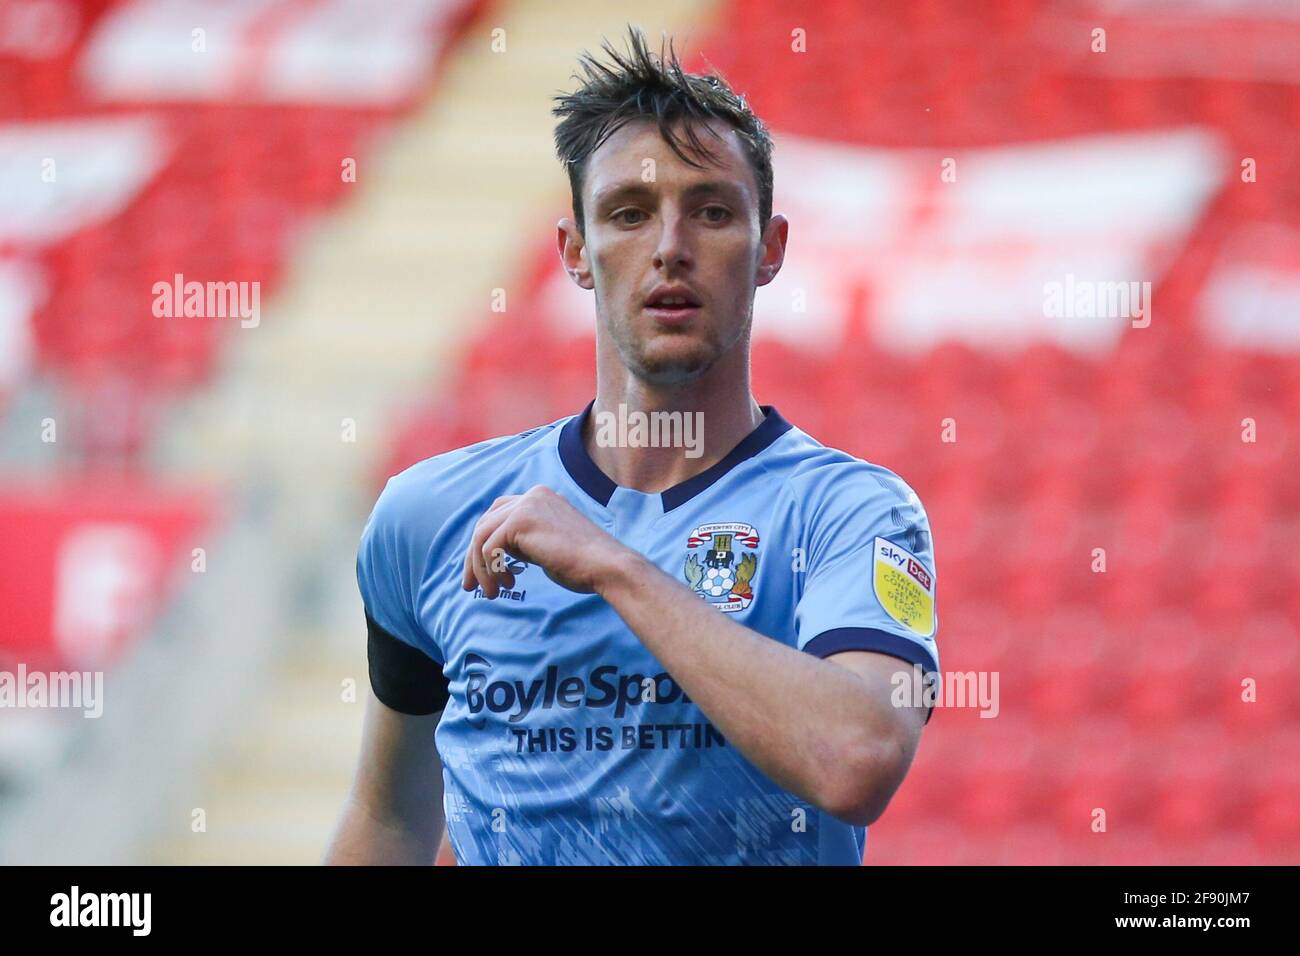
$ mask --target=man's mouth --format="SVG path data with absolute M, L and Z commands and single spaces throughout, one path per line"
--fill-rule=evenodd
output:
M 683 323 L 693 317 L 699 310 L 699 306 L 647 306 L 645 311 L 656 321 L 667 324 Z
M 690 291 L 666 290 L 651 295 L 645 306 L 645 311 L 657 321 L 670 324 L 683 322 L 694 316 L 701 307 L 700 301 Z

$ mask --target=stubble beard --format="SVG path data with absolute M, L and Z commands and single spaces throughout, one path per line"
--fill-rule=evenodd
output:
M 721 343 L 711 338 L 701 343 L 703 347 L 688 355 L 659 358 L 647 354 L 646 342 L 638 340 L 632 332 L 630 325 L 623 325 L 612 332 L 622 362 L 632 375 L 647 385 L 658 387 L 681 385 L 697 380 L 706 374 L 728 353 L 749 337 L 752 315 L 738 330 L 730 341 Z

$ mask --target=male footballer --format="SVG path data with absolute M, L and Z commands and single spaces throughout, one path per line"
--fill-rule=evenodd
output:
M 897 700 L 898 674 L 937 673 L 935 571 L 927 516 L 915 494 L 891 471 L 820 444 L 751 394 L 749 354 L 754 290 L 773 281 L 783 262 L 789 222 L 772 211 L 772 143 L 764 124 L 721 79 L 684 73 L 675 54 L 654 56 L 634 29 L 630 50 L 603 66 L 584 53 L 582 87 L 557 99 L 556 147 L 570 177 L 574 215 L 557 223 L 558 254 L 572 281 L 595 294 L 597 360 L 595 398 L 584 410 L 555 422 L 429 458 L 388 480 L 363 532 L 356 569 L 367 618 L 371 686 L 360 764 L 327 863 L 431 863 L 445 831 L 460 864 L 859 864 L 864 856 L 867 826 L 880 816 L 907 773 L 929 712 L 921 700 Z M 679 443 L 647 441 L 647 421 L 684 438 Z

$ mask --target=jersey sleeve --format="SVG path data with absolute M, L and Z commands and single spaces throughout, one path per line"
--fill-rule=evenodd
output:
M 864 464 L 837 481 L 828 482 L 813 511 L 805 542 L 805 582 L 796 609 L 797 647 L 822 658 L 844 651 L 867 651 L 887 654 L 922 668 L 923 675 L 938 671 L 936 577 L 929 521 L 920 499 L 902 480 L 888 472 Z
M 419 622 L 415 607 L 428 547 L 420 547 L 420 527 L 409 491 L 399 475 L 389 480 L 374 507 L 363 530 L 357 556 L 357 580 L 364 607 L 367 630 L 367 646 L 370 682 L 377 698 L 392 709 L 414 716 L 441 712 L 449 698 L 448 682 L 443 673 L 444 660 L 438 648 Z

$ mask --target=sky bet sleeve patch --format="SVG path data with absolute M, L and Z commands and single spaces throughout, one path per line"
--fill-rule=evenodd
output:
M 875 597 L 888 616 L 917 635 L 929 638 L 935 630 L 933 575 L 911 552 L 882 537 L 876 537 L 875 542 L 872 579 Z

